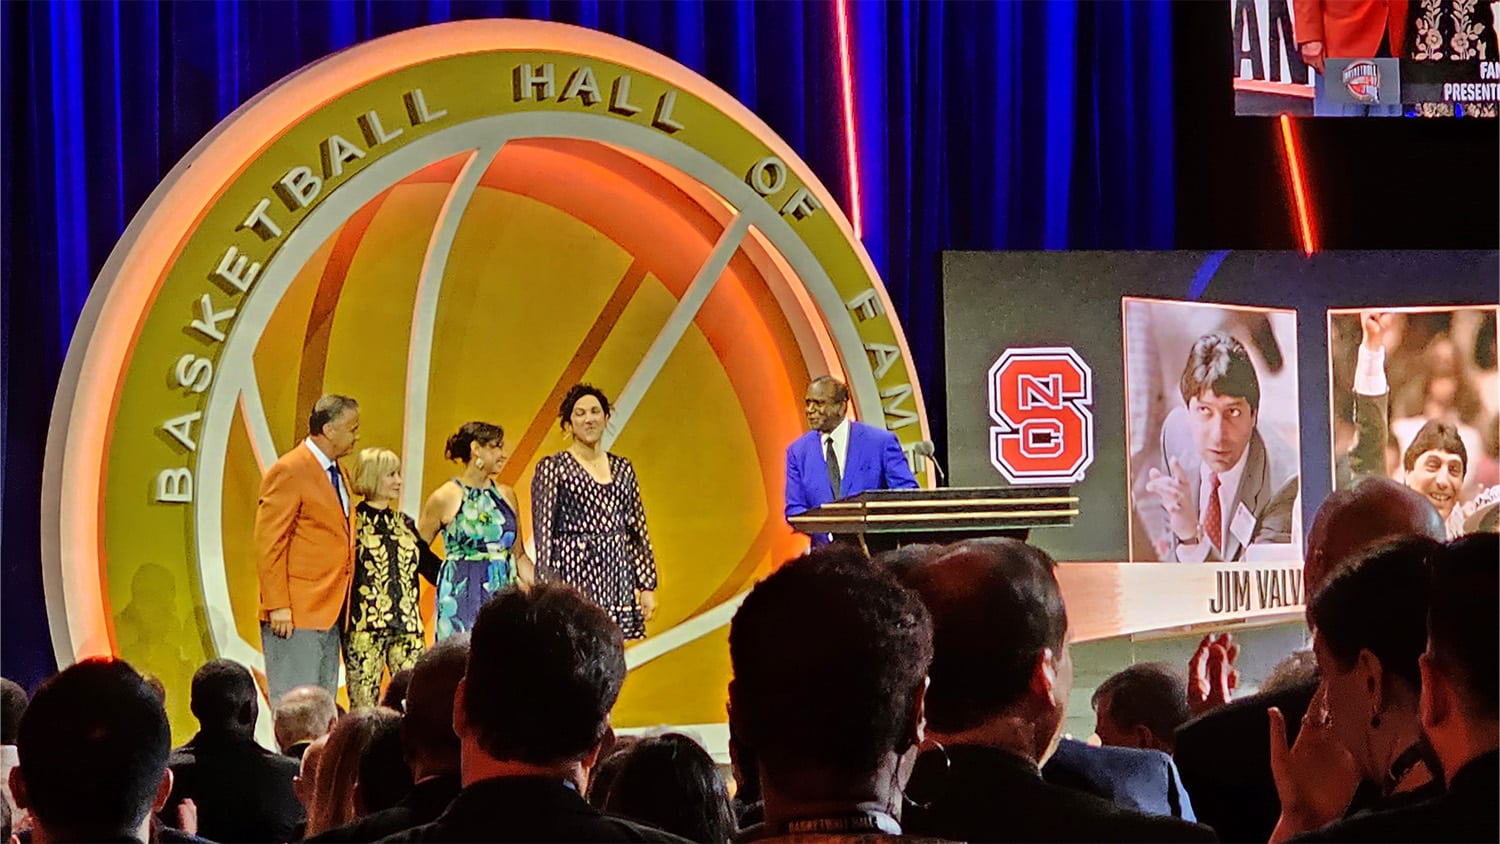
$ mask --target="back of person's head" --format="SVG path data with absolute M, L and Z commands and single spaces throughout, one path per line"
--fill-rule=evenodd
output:
M 462 688 L 461 740 L 474 742 L 478 749 L 493 759 L 539 765 L 553 765 L 584 760 L 597 748 L 609 728 L 609 715 L 620 692 L 626 671 L 621 631 L 608 614 L 572 588 L 561 584 L 540 584 L 527 591 L 513 587 L 494 596 L 481 609 L 471 633 L 470 652 Z
M 355 800 L 355 791 L 361 760 L 366 748 L 384 721 L 399 726 L 400 714 L 384 708 L 362 708 L 350 711 L 336 722 L 316 763 L 312 805 L 309 810 L 306 835 L 310 837 L 351 822 L 359 816 Z
M 252 675 L 244 666 L 232 660 L 220 658 L 207 662 L 196 671 L 191 681 L 190 702 L 191 711 L 204 730 L 248 733 L 253 730 L 258 710 L 258 691 Z
M 101 658 L 81 661 L 47 680 L 37 691 L 20 722 L 17 739 L 20 768 L 12 783 L 18 804 L 27 809 L 49 840 L 104 840 L 133 835 L 170 787 L 170 776 L 164 776 L 170 745 L 170 731 L 163 705 L 131 666 L 122 661 Z
M 1127 667 L 1108 678 L 1097 687 L 1092 697 L 1092 703 L 1097 713 L 1100 739 L 1107 745 L 1157 749 L 1170 753 L 1174 746 L 1176 729 L 1189 718 L 1185 678 L 1173 667 L 1164 663 L 1141 663 Z
M 916 543 L 877 553 L 870 558 L 872 565 L 889 573 L 899 582 L 904 584 L 922 566 L 935 559 L 943 553 L 945 546 L 925 543 Z
M 413 672 L 413 668 L 403 668 L 392 674 L 382 695 L 379 705 L 400 712 L 404 712 L 406 708 L 406 699 Z
M 1473 756 L 1495 748 L 1500 721 L 1500 650 L 1494 622 L 1500 611 L 1500 544 L 1495 533 L 1469 535 L 1450 543 L 1432 556 L 1428 596 L 1428 643 L 1423 658 L 1421 714 L 1424 730 L 1442 760 L 1445 773 L 1451 778 L 1457 768 Z
M 7 678 L 0 677 L 0 744 L 15 745 L 18 726 L 27 706 L 27 696 L 24 688 L 17 683 Z
M 1068 624 L 1065 606 L 1053 570 L 1056 563 L 1042 550 L 1012 539 L 987 539 L 960 543 L 917 572 L 909 583 L 932 613 L 935 649 L 927 698 L 927 721 L 933 730 L 944 733 L 964 732 L 1017 709 L 1027 718 L 1045 716 L 1026 705 L 1040 661 L 1047 655 L 1054 661 L 1064 659 Z M 1055 730 L 1062 713 L 1056 712 L 1056 724 L 1041 725 Z
M 734 817 L 727 788 L 708 753 L 693 739 L 679 732 L 641 739 L 625 752 L 604 805 L 605 811 L 633 819 L 697 842 L 727 842 L 735 832 Z
M 314 685 L 298 686 L 285 693 L 275 707 L 273 721 L 274 735 L 280 749 L 284 752 L 290 747 L 300 742 L 310 742 L 328 733 L 339 714 L 334 698 L 324 687 Z
M 470 652 L 468 633 L 460 633 L 441 640 L 419 657 L 413 669 L 405 698 L 405 715 L 402 723 L 403 743 L 406 758 L 414 775 L 423 777 L 459 769 L 460 755 L 460 742 L 453 728 L 454 703 L 457 687 L 464 676 Z
M 1400 680 L 1414 693 L 1420 688 L 1419 659 L 1426 646 L 1428 561 L 1441 546 L 1429 538 L 1416 536 L 1380 543 L 1340 566 L 1313 596 L 1306 611 L 1310 627 L 1314 628 L 1325 652 L 1343 673 L 1352 669 L 1364 651 L 1378 660 L 1385 682 Z
M 355 810 L 361 816 L 380 811 L 395 805 L 409 793 L 413 784 L 412 772 L 404 758 L 402 744 L 402 717 L 392 718 L 383 715 L 374 721 L 369 739 L 359 758 L 355 790 Z M 379 713 L 394 712 L 381 707 Z
M 312 816 L 316 795 L 317 771 L 329 736 L 325 735 L 312 741 L 301 755 L 298 774 L 293 778 L 293 791 L 308 817 Z
M 860 552 L 836 544 L 791 561 L 755 586 L 733 616 L 729 638 L 733 678 L 729 688 L 730 717 L 736 737 L 757 757 L 767 793 L 773 786 L 789 793 L 801 788 L 833 787 L 865 778 L 879 769 L 890 753 L 905 753 L 921 735 L 921 698 L 932 655 L 931 622 L 922 604 L 887 573 L 873 568 Z
M 1446 532 L 1442 520 L 1430 502 L 1419 493 L 1387 478 L 1364 477 L 1353 486 L 1332 492 L 1318 508 L 1308 532 L 1304 577 L 1307 594 L 1315 594 L 1337 567 L 1382 541 L 1409 536 L 1424 536 L 1440 542 L 1446 538 Z
M 732 772 L 736 785 L 734 797 L 740 811 L 749 806 L 760 802 L 762 798 L 759 776 L 759 762 L 754 753 L 737 734 L 731 723 L 728 741 Z
M 598 760 L 590 771 L 588 782 L 587 801 L 596 808 L 604 810 L 609 793 L 630 749 L 639 739 L 633 736 L 613 736 L 613 740 L 606 742 L 608 748 L 601 751 Z

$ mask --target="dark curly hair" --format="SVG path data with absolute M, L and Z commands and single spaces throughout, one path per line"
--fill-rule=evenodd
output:
M 920 600 L 885 572 L 873 567 L 857 549 L 834 544 L 787 563 L 753 588 L 731 620 L 729 645 L 733 676 L 729 690 L 733 734 L 756 757 L 769 784 L 809 768 L 843 778 L 867 775 L 886 753 L 903 751 L 912 733 L 912 705 L 926 678 L 933 651 L 931 620 Z
M 579 383 L 570 388 L 560 404 L 558 415 L 560 429 L 569 422 L 576 403 L 586 396 L 593 396 L 598 400 L 606 417 L 610 413 L 611 407 L 610 402 L 602 390 L 588 383 Z
M 459 430 L 448 438 L 446 445 L 446 455 L 449 459 L 467 463 L 471 456 L 472 445 L 476 443 L 483 445 L 494 443 L 503 443 L 504 431 L 501 426 L 481 421 L 470 421 L 461 426 Z

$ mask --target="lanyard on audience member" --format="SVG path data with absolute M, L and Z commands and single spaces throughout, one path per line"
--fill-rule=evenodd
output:
M 882 833 L 890 835 L 901 835 L 900 823 L 888 813 L 877 811 L 861 811 L 833 816 L 787 820 L 771 826 L 776 835 L 792 835 L 846 833 Z

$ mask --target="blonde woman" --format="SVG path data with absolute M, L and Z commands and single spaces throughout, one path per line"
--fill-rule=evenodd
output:
M 426 543 L 420 540 L 414 520 L 397 509 L 402 483 L 400 458 L 387 449 L 367 448 L 360 451 L 351 487 L 364 498 L 355 509 L 355 568 L 349 607 L 348 627 L 344 639 L 344 655 L 350 704 L 354 708 L 375 706 L 386 669 L 392 674 L 413 666 L 425 643 L 419 600 L 418 575 L 434 581 L 439 562 Z
M 387 723 L 399 724 L 402 716 L 393 710 L 382 708 L 352 709 L 337 721 L 328 737 L 317 763 L 305 839 L 354 822 L 360 815 L 356 800 L 356 788 L 361 758 L 376 732 Z

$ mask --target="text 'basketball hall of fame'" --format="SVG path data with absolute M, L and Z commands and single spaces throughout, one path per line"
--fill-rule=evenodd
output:
M 1011 484 L 1073 484 L 1082 480 L 1094 457 L 1094 435 L 1092 411 L 1092 371 L 1076 350 L 1068 347 L 1008 348 L 989 370 L 988 384 L 990 416 L 995 424 L 990 428 L 990 461 Z

